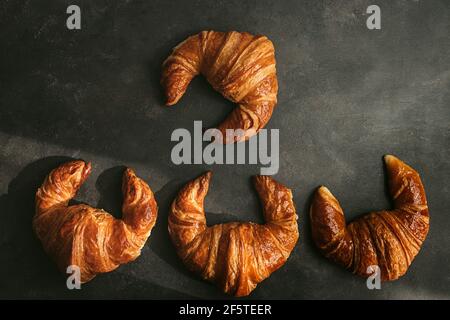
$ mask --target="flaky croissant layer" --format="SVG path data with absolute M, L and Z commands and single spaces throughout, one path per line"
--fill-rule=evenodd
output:
M 124 198 L 122 210 L 123 214 L 122 219 L 116 219 L 107 212 L 84 204 L 68 206 L 69 200 L 73 198 L 80 187 L 90 174 L 92 165 L 83 161 L 72 161 L 62 165 L 51 172 L 36 193 L 36 211 L 33 221 L 33 228 L 37 236 L 41 241 L 45 251 L 54 259 L 61 271 L 65 273 L 68 266 L 73 265 L 79 267 L 81 274 L 81 283 L 87 282 L 100 273 L 112 271 L 120 265 L 136 259 L 139 255 L 155 223 L 157 216 L 157 206 L 153 193 L 147 184 L 135 175 L 132 169 L 128 169 L 124 172 L 122 187 Z
M 200 275 L 203 279 L 213 282 L 225 292 L 237 296 L 245 296 L 251 293 L 257 285 L 285 263 L 294 247 L 299 237 L 296 212 L 292 199 L 291 191 L 268 176 L 256 176 L 255 185 L 263 207 L 266 224 L 261 225 L 249 222 L 236 222 L 207 226 L 204 208 L 204 199 L 208 191 L 211 176 L 209 172 L 187 184 L 180 192 L 171 207 L 168 226 L 170 235 L 179 256 L 190 270 Z
M 346 225 L 343 211 L 338 201 L 326 187 L 320 187 L 314 195 L 310 213 L 313 239 L 320 250 L 330 259 L 359 275 L 366 277 L 373 273 L 373 266 L 379 266 L 382 281 L 395 280 L 405 274 L 421 247 L 427 235 L 429 228 L 429 216 L 427 202 L 424 189 L 418 173 L 412 168 L 394 156 L 389 155 L 384 157 L 387 168 L 390 194 L 394 202 L 394 209 L 370 213 Z
M 218 127 L 227 143 L 245 140 L 255 134 L 266 125 L 270 118 L 277 101 L 278 84 L 276 75 L 274 46 L 266 36 L 255 36 L 245 32 L 241 33 L 236 31 L 226 32 L 204 31 L 196 35 L 191 36 L 174 48 L 172 53 L 164 62 L 161 83 L 165 90 L 168 106 L 176 104 L 185 92 L 191 80 L 198 74 L 204 75 L 213 88 L 219 92 L 225 97 L 238 105 L 231 113 Z M 242 135 L 235 136 L 227 135 L 226 129 L 242 130 Z

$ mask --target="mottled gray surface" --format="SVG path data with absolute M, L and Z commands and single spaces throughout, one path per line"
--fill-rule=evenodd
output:
M 450 188 L 450 1 L 445 1 L 154 1 L 75 1 L 82 7 L 82 30 L 74 32 L 65 29 L 66 7 L 74 1 L 39 1 L 5 0 L 0 2 L 0 258 L 0 298 L 226 298 L 218 290 L 187 272 L 178 259 L 167 235 L 167 208 L 182 183 L 210 168 L 214 171 L 213 183 L 206 204 L 210 224 L 234 219 L 261 221 L 261 212 L 249 178 L 260 171 L 256 165 L 173 165 L 170 159 L 170 134 L 175 128 L 184 127 L 192 130 L 194 120 L 203 120 L 206 126 L 216 125 L 233 107 L 200 78 L 194 80 L 185 96 L 175 108 L 165 108 L 159 83 L 160 66 L 172 47 L 189 35 L 205 29 L 245 31 L 267 35 L 275 44 L 279 85 L 279 104 L 267 128 L 280 128 L 280 170 L 275 178 L 293 189 L 298 214 L 301 238 L 286 265 L 261 284 L 250 297 L 298 299 L 311 298 L 450 298 Z M 158 222 L 139 259 L 109 274 L 99 276 L 76 292 L 65 289 L 65 281 L 42 250 L 31 229 L 35 190 L 49 171 L 68 158 L 82 158 L 93 162 L 93 173 L 76 198 L 120 215 L 120 178 L 123 165 L 133 166 L 155 191 L 160 209 Z M 406 276 L 397 282 L 383 284 L 382 290 L 367 290 L 365 281 L 330 263 L 315 250 L 310 235 L 308 217 L 309 198 L 318 184 L 326 184 L 340 200 L 349 219 L 371 210 L 389 207 L 384 184 L 382 154 L 394 153 L 420 171 L 427 192 L 431 214 L 431 226 L 428 238 Z M 382 8 L 382 31 L 368 31 L 365 25 L 367 5 L 375 3 Z

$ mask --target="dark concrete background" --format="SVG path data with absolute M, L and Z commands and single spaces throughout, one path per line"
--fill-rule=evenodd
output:
M 159 1 L 0 1 L 0 256 L 0 298 L 228 298 L 212 286 L 186 271 L 178 259 L 167 235 L 167 210 L 180 185 L 208 169 L 214 170 L 213 183 L 206 204 L 209 224 L 237 219 L 261 222 L 261 212 L 249 178 L 260 171 L 256 165 L 173 165 L 170 159 L 170 134 L 176 128 L 184 127 L 192 130 L 194 120 L 203 120 L 206 126 L 216 125 L 233 107 L 200 78 L 194 80 L 184 98 L 172 109 L 165 108 L 159 81 L 161 64 L 174 46 L 189 35 L 206 29 L 245 31 L 267 35 L 275 44 L 279 85 L 279 104 L 267 128 L 280 128 L 280 170 L 275 178 L 293 189 L 299 217 L 300 240 L 285 266 L 259 285 L 250 297 L 284 299 L 371 298 L 450 298 L 450 193 L 450 1 L 444 1 Z M 76 198 L 120 215 L 120 178 L 124 165 L 134 167 L 155 191 L 160 209 L 158 222 L 141 255 L 136 261 L 95 279 L 77 291 L 66 290 L 65 280 L 42 250 L 31 229 L 35 191 L 47 173 L 68 158 L 82 158 L 93 162 L 93 173 Z M 389 207 L 383 173 L 382 154 L 393 153 L 421 172 L 430 205 L 431 228 L 427 239 L 407 274 L 398 281 L 383 284 L 382 290 L 367 290 L 365 281 L 336 266 L 318 254 L 311 241 L 308 218 L 309 197 L 319 184 L 326 184 L 340 200 L 349 220 L 371 210 Z M 82 8 L 82 31 L 70 31 L 65 28 L 66 6 L 77 3 Z M 370 32 L 366 27 L 366 7 L 376 3 L 382 8 L 382 30 Z

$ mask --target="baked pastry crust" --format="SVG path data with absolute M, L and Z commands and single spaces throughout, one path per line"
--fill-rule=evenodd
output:
M 268 123 L 277 102 L 278 83 L 276 74 L 274 46 L 268 38 L 260 35 L 255 36 L 245 32 L 226 32 L 204 31 L 196 35 L 191 36 L 174 48 L 171 54 L 164 62 L 161 83 L 164 88 L 168 106 L 175 105 L 185 92 L 192 78 L 199 74 L 204 75 L 213 88 L 225 97 L 238 105 L 218 127 L 222 134 L 226 143 L 245 140 L 254 135 Z M 243 134 L 241 137 L 227 136 L 226 129 L 241 129 Z
M 36 211 L 33 221 L 33 228 L 37 236 L 41 241 L 45 251 L 53 258 L 61 271 L 65 273 L 68 266 L 73 265 L 80 267 L 81 277 L 81 284 L 93 279 L 97 274 L 115 270 L 119 265 L 132 261 L 138 257 L 156 221 L 158 208 L 153 193 L 148 185 L 129 168 L 125 171 L 123 177 L 122 190 L 124 198 L 122 207 L 123 215 L 122 219 L 117 219 L 105 211 L 83 204 L 68 206 L 69 200 L 75 197 L 76 193 L 91 172 L 91 164 L 83 161 L 72 161 L 64 164 L 55 169 L 48 175 L 36 194 Z
M 285 263 L 294 247 L 299 237 L 296 212 L 292 198 L 292 191 L 268 176 L 255 176 L 254 183 L 263 207 L 265 223 L 261 225 L 250 222 L 234 222 L 207 226 L 204 208 L 204 199 L 208 191 L 212 172 L 208 172 L 185 185 L 174 200 L 169 214 L 168 225 L 169 233 L 179 256 L 190 271 L 199 274 L 203 279 L 213 282 L 226 293 L 237 296 L 245 296 L 251 293 L 257 285 Z
M 316 192 L 312 202 L 310 214 L 313 238 L 317 246 L 323 253 L 327 257 L 358 275 L 366 277 L 372 272 L 369 266 L 379 266 L 381 274 L 381 280 L 386 281 L 397 279 L 406 273 L 413 260 L 418 253 L 427 235 L 429 228 L 429 213 L 424 188 L 418 173 L 412 168 L 394 156 L 388 155 L 384 157 L 388 175 L 389 191 L 394 203 L 394 209 L 370 213 L 355 220 L 346 226 L 344 214 L 339 202 L 326 187 L 320 187 Z

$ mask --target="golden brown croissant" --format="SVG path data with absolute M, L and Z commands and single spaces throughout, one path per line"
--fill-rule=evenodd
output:
M 237 296 L 247 296 L 262 281 L 286 262 L 299 237 L 296 211 L 293 203 L 291 190 L 267 176 L 256 176 L 255 181 L 255 186 L 263 206 L 264 216 L 266 223 L 262 225 L 249 222 L 245 223 L 236 222 L 207 226 L 204 209 L 204 199 L 208 191 L 211 173 L 208 172 L 185 185 L 172 204 L 168 221 L 168 227 L 170 235 L 179 256 L 190 270 L 200 275 L 203 279 L 216 283 L 224 292 Z
M 136 259 L 139 255 L 155 223 L 157 216 L 157 206 L 153 193 L 147 184 L 135 175 L 131 169 L 127 169 L 124 173 L 122 187 L 124 198 L 122 210 L 123 214 L 122 219 L 116 219 L 107 212 L 83 204 L 68 206 L 69 200 L 73 198 L 80 187 L 89 175 L 91 170 L 91 165 L 82 161 L 74 161 L 66 163 L 55 169 L 48 175 L 43 184 L 36 193 L 36 211 L 33 221 L 33 229 L 42 243 L 45 251 L 54 259 L 60 269 L 65 273 L 68 266 L 73 265 L 80 267 L 81 283 L 87 282 L 100 273 L 112 271 L 120 265 Z
M 168 106 L 175 105 L 185 92 L 192 78 L 200 73 L 204 75 L 213 88 L 219 92 L 226 98 L 239 105 L 231 113 L 218 127 L 227 143 L 244 140 L 255 134 L 266 125 L 270 118 L 277 101 L 278 84 L 276 74 L 274 48 L 272 43 L 266 36 L 255 36 L 248 33 L 204 31 L 196 35 L 191 36 L 174 48 L 173 52 L 164 62 L 161 82 L 165 90 Z M 241 138 L 226 136 L 226 129 L 242 129 L 244 134 Z
M 356 274 L 367 277 L 374 271 L 368 266 L 378 266 L 381 273 L 381 280 L 385 281 L 394 280 L 404 275 L 415 257 L 418 253 L 429 229 L 429 218 L 427 202 L 423 186 L 418 173 L 396 157 L 389 155 L 384 157 L 388 174 L 389 190 L 394 202 L 394 209 L 389 211 L 372 212 L 354 221 L 346 226 L 343 210 L 337 200 L 328 189 L 322 186 L 316 192 L 310 210 L 313 239 L 320 250 L 329 258 Z

